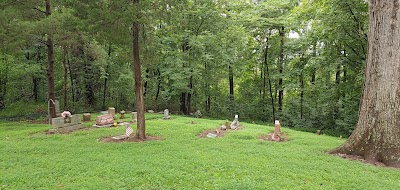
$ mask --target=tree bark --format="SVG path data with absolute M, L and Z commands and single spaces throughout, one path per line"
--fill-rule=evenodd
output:
M 234 79 L 233 72 L 232 63 L 229 63 L 229 91 L 230 106 L 231 111 L 235 111 L 234 100 Z
M 275 121 L 276 118 L 275 113 L 275 106 L 273 94 L 272 90 L 272 86 L 269 72 L 268 59 L 267 60 L 268 55 L 269 43 L 269 39 L 270 31 L 268 34 L 265 50 L 264 55 L 264 67 L 265 69 L 264 74 L 264 78 L 263 87 L 264 85 L 263 94 L 263 98 L 265 98 L 265 92 L 266 94 L 265 86 L 266 88 L 265 82 L 267 77 L 268 79 L 269 91 L 271 100 L 272 110 L 272 121 Z
M 137 13 L 137 20 L 132 24 L 133 34 L 133 40 L 132 44 L 133 54 L 133 69 L 135 81 L 135 93 L 136 97 L 137 117 L 137 126 L 136 135 L 135 137 L 139 139 L 146 139 L 145 130 L 145 117 L 144 110 L 145 112 L 144 103 L 143 86 L 142 82 L 141 73 L 141 66 L 139 52 L 139 31 L 140 33 L 138 18 L 139 20 L 139 16 Z M 139 7 L 139 0 L 133 0 L 134 4 Z
M 283 103 L 283 76 L 282 78 L 283 70 L 283 64 L 284 56 L 283 52 L 284 44 L 284 27 L 283 27 L 279 30 L 280 42 L 280 48 L 279 59 L 279 63 L 278 67 L 280 76 L 279 75 L 279 79 L 278 86 L 279 86 L 278 91 L 278 107 L 279 111 L 282 111 Z
M 107 109 L 106 108 L 106 99 L 107 87 L 108 77 L 111 75 L 109 75 L 105 77 L 104 82 L 103 96 L 102 105 L 103 110 Z M 108 74 L 110 65 L 111 55 L 111 43 L 109 43 L 108 50 L 108 59 L 105 73 Z
M 64 110 L 68 110 L 68 98 L 67 94 L 68 88 L 68 80 L 67 82 L 68 76 L 68 68 L 67 55 L 68 53 L 67 48 L 65 45 L 63 48 L 63 58 L 64 74 L 64 83 L 63 87 L 64 101 Z
M 331 151 L 331 153 L 336 153 L 362 156 L 366 160 L 370 162 L 382 162 L 388 166 L 396 167 L 400 167 L 400 66 L 400 54 L 397 53 L 400 48 L 400 24 L 398 16 L 400 16 L 399 5 L 399 0 L 389 1 L 369 0 L 369 33 L 368 37 L 369 43 L 368 57 L 365 74 L 365 81 L 358 122 L 354 131 L 345 144 Z
M 55 118 L 56 116 L 55 105 L 53 101 L 55 101 L 55 92 L 54 73 L 54 48 L 52 36 L 51 31 L 47 36 L 47 41 L 48 59 L 48 67 L 47 71 L 48 83 L 48 103 L 49 119 L 51 123 L 51 118 Z M 46 0 L 46 17 L 49 17 L 51 14 L 51 7 L 50 0 Z

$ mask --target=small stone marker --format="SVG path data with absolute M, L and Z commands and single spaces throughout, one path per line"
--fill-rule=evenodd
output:
M 108 114 L 108 111 L 102 111 L 100 112 L 103 116 L 104 115 Z
M 111 114 L 114 118 L 115 116 L 115 108 L 113 107 L 109 107 L 108 112 L 108 114 Z
M 216 138 L 217 136 L 217 135 L 212 133 L 208 133 L 206 136 L 206 137 L 211 138 Z
M 154 110 L 148 110 L 148 113 L 154 113 Z
M 56 115 L 60 114 L 60 104 L 58 100 L 55 100 L 55 109 Z
M 239 127 L 238 115 L 235 115 L 235 118 L 233 122 L 231 123 L 230 128 L 234 130 L 238 129 Z
M 132 112 L 132 122 L 137 122 L 137 112 Z
M 275 127 L 274 132 L 272 136 L 272 140 L 275 141 L 280 141 L 281 130 L 281 126 L 279 120 L 275 120 Z
M 202 116 L 202 112 L 201 114 L 200 110 L 197 110 L 194 114 L 195 117 L 197 118 L 201 118 Z
M 83 121 L 91 121 L 91 114 L 89 113 L 84 113 L 83 116 Z
M 125 117 L 124 113 L 125 115 L 125 111 L 123 110 L 121 111 L 120 112 L 120 119 L 124 119 Z
M 163 119 L 170 119 L 169 112 L 169 110 L 167 109 L 164 110 L 164 115 Z
M 112 137 L 112 139 L 121 140 L 125 139 L 128 137 L 125 135 L 120 135 L 118 136 Z
M 114 119 L 112 115 L 111 114 L 107 114 L 105 115 L 101 115 L 96 117 L 96 124 L 93 126 L 98 127 L 108 127 L 113 125 L 114 123 Z

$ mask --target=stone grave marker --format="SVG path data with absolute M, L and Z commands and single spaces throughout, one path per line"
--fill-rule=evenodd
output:
M 234 130 L 238 129 L 240 125 L 239 126 L 238 115 L 235 115 L 235 118 L 233 122 L 231 123 L 230 128 Z
M 84 113 L 83 116 L 83 121 L 91 121 L 91 114 L 89 113 Z
M 272 136 L 272 140 L 275 141 L 280 141 L 281 130 L 281 126 L 279 120 L 275 120 L 275 127 L 274 132 Z
M 105 115 L 101 115 L 96 117 L 96 125 L 95 123 L 94 127 L 100 127 L 98 128 L 105 127 L 109 127 L 113 125 L 114 123 L 114 118 L 111 114 L 107 114 Z
M 115 108 L 113 107 L 109 107 L 108 112 L 108 114 L 111 114 L 114 118 L 115 116 Z
M 120 119 L 124 119 L 125 117 L 125 111 L 123 110 L 121 111 L 120 112 Z
M 132 122 L 137 122 L 137 112 L 132 112 Z
M 60 113 L 60 104 L 58 100 L 55 100 L 55 111 L 57 116 L 60 117 L 61 116 Z
M 71 116 L 68 122 L 67 123 L 64 117 L 62 117 L 52 118 L 52 122 L 51 129 L 48 131 L 51 132 L 66 132 L 76 130 L 84 127 L 81 122 L 80 117 L 81 119 L 80 115 L 71 115 Z
M 167 109 L 164 110 L 164 115 L 163 119 L 170 119 L 169 112 L 169 110 Z

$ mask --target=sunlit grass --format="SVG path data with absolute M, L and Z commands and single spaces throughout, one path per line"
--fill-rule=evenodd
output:
M 400 189 L 400 170 L 377 167 L 328 155 L 326 151 L 332 149 L 345 141 L 338 138 L 295 131 L 284 128 L 283 131 L 288 133 L 290 141 L 282 143 L 269 142 L 258 140 L 259 136 L 273 131 L 273 127 L 246 123 L 242 123 L 245 127 L 241 130 L 228 132 L 223 138 L 198 138 L 197 134 L 207 129 L 216 128 L 225 121 L 221 120 L 212 120 L 173 116 L 173 120 L 162 120 L 162 114 L 147 114 L 146 132 L 153 136 L 160 136 L 163 140 L 138 143 L 103 143 L 99 141 L 101 137 L 124 134 L 126 128 L 100 128 L 78 131 L 68 134 L 47 135 L 43 132 L 49 128 L 48 124 L 35 124 L 12 122 L 0 122 L 0 189 L 55 189 L 59 188 L 72 189 Z M 91 126 L 94 122 L 88 122 L 85 126 Z M 127 122 L 131 114 L 127 114 Z

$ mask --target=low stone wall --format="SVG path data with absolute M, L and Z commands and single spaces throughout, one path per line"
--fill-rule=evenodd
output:
M 51 129 L 48 131 L 51 132 L 67 132 L 79 129 L 84 127 L 80 120 L 81 116 L 79 115 L 71 115 L 71 117 L 67 118 L 67 119 L 63 117 L 52 118 L 52 122 Z

